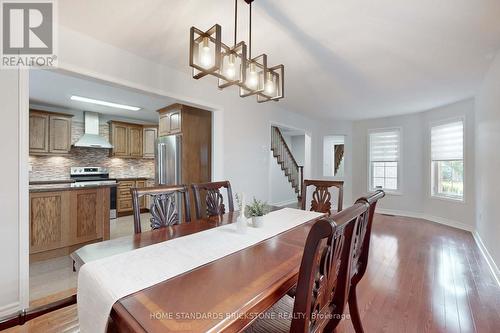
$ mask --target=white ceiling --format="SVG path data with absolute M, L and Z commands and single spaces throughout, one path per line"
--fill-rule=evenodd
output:
M 438 106 L 473 96 L 496 51 L 500 48 L 500 1 L 495 0 L 303 0 L 255 0 L 254 5 L 253 55 L 266 52 L 270 64 L 284 63 L 286 71 L 286 99 L 279 103 L 285 107 L 330 118 L 361 119 L 414 112 Z M 205 30 L 217 22 L 223 26 L 223 39 L 228 45 L 232 40 L 234 0 L 66 0 L 59 2 L 60 23 L 65 26 L 157 62 L 173 66 L 189 75 L 188 58 L 189 28 L 193 25 Z M 240 0 L 240 39 L 246 36 L 246 5 Z
M 64 74 L 46 70 L 30 70 L 30 103 L 40 105 L 54 106 L 71 110 L 92 111 L 106 115 L 111 118 L 116 117 L 133 119 L 156 123 L 158 122 L 158 113 L 155 111 L 176 102 L 175 100 L 164 97 L 159 97 L 109 85 L 105 83 L 87 79 L 80 78 Z M 69 98 L 74 95 L 121 104 L 140 107 L 140 111 L 133 111 L 103 106 L 82 102 L 74 101 Z

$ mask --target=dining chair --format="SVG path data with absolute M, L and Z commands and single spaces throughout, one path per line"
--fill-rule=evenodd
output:
M 220 189 L 225 188 L 227 192 L 228 204 L 228 208 L 229 212 L 234 212 L 234 207 L 231 186 L 229 181 L 222 181 L 218 182 L 213 182 L 196 184 L 192 184 L 192 189 L 194 193 L 195 205 L 195 210 L 197 219 L 203 218 L 203 211 L 206 206 L 206 215 L 209 217 L 222 215 L 226 213 L 226 209 L 222 194 L 220 193 Z
M 295 298 L 286 295 L 263 316 L 259 316 L 246 330 L 247 333 L 281 332 L 308 333 L 333 332 L 343 317 L 343 311 L 348 300 L 350 281 L 351 264 L 353 260 L 353 248 L 356 241 L 354 232 L 359 221 L 365 219 L 368 214 L 368 203 L 358 203 L 339 213 L 330 218 L 321 219 L 312 226 L 307 238 L 298 276 L 297 290 Z
M 369 209 L 367 217 L 364 220 L 360 220 L 356 229 L 357 240 L 360 240 L 354 245 L 353 254 L 353 262 L 351 272 L 351 283 L 348 302 L 351 319 L 356 332 L 360 333 L 364 332 L 361 321 L 357 302 L 356 287 L 363 277 L 366 271 L 368 263 L 370 242 L 373 220 L 377 202 L 386 195 L 383 190 L 378 190 L 356 200 L 356 204 L 363 203 L 369 205 Z
M 304 180 L 302 188 L 303 192 L 301 196 L 301 209 L 306 211 L 307 193 L 307 187 L 314 187 L 315 189 L 312 195 L 311 206 L 310 210 L 316 212 L 327 213 L 330 217 L 332 209 L 332 202 L 331 197 L 330 188 L 334 187 L 338 189 L 337 208 L 337 212 L 342 211 L 343 203 L 343 191 L 344 181 L 313 180 Z
M 189 193 L 186 185 L 177 185 L 175 186 L 163 186 L 140 188 L 131 188 L 134 219 L 134 233 L 137 234 L 142 232 L 141 227 L 141 208 L 140 197 L 150 197 L 151 201 L 150 209 L 151 219 L 151 228 L 156 229 L 181 223 L 181 218 L 178 210 L 177 199 L 181 194 L 184 205 L 184 222 L 191 222 Z

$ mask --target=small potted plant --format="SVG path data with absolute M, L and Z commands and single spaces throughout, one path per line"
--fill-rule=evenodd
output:
M 264 214 L 265 216 L 268 212 L 269 214 L 270 209 L 266 202 L 263 202 L 254 198 L 253 197 L 253 202 L 245 207 L 245 216 L 249 218 L 251 217 L 252 219 L 252 223 L 254 227 L 262 227 L 264 219 Z

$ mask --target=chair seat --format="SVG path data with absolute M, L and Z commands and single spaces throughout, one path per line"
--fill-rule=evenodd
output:
M 264 313 L 257 319 L 245 331 L 245 333 L 288 333 L 290 330 L 293 310 L 294 302 L 294 298 L 286 295 L 282 298 L 267 311 Z

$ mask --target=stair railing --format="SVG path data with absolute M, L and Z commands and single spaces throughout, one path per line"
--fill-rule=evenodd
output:
M 298 164 L 278 127 L 272 126 L 271 135 L 271 148 L 273 155 L 277 160 L 278 163 L 281 167 L 285 174 L 295 191 L 297 195 L 299 200 L 301 199 L 303 178 L 303 166 L 298 165 Z

